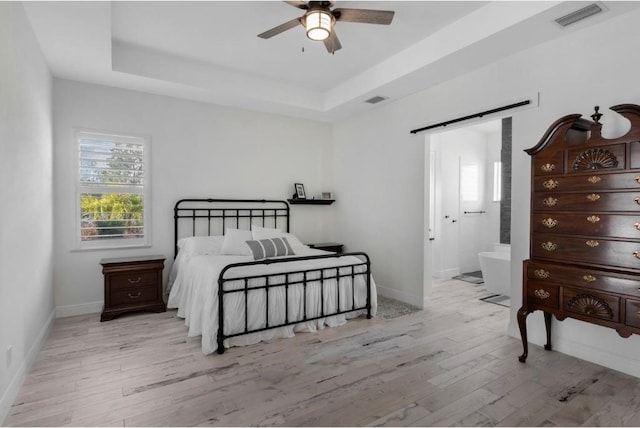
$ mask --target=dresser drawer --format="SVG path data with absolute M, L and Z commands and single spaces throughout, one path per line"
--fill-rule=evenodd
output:
M 620 297 L 594 292 L 591 290 L 586 290 L 568 287 L 563 287 L 562 300 L 562 307 L 565 312 L 583 317 L 594 318 L 614 322 L 619 322 L 619 309 Z
M 114 274 L 109 277 L 111 289 L 128 289 L 132 287 L 137 287 L 156 284 L 159 280 L 157 271 L 134 271 L 134 272 Z
M 534 173 L 536 176 L 541 175 L 553 175 L 562 174 L 564 171 L 564 151 L 558 151 L 552 155 L 536 157 L 533 162 Z
M 640 328 L 640 300 L 626 299 L 626 319 L 625 324 L 629 326 Z
M 527 281 L 526 292 L 526 298 L 529 305 L 533 305 L 555 309 L 559 309 L 559 286 L 546 282 L 531 280 Z
M 592 264 L 622 267 L 627 268 L 640 269 L 640 242 L 617 241 L 608 239 L 580 237 L 546 234 L 534 234 L 531 241 L 531 254 L 533 258 L 541 258 L 561 261 L 578 262 Z
M 528 278 L 536 280 L 552 282 L 563 285 L 574 285 L 579 287 L 596 289 L 601 291 L 617 293 L 640 297 L 640 275 L 637 278 L 632 275 L 616 274 L 604 271 L 592 269 L 585 269 L 581 267 L 574 267 L 564 264 L 557 264 L 550 262 L 544 263 L 528 261 L 526 274 Z
M 111 306 L 119 306 L 123 305 L 130 306 L 138 304 L 145 304 L 159 300 L 159 288 L 152 285 L 150 286 L 146 286 L 132 287 L 126 290 L 111 291 L 110 302 Z
M 607 145 L 602 147 L 576 148 L 567 150 L 567 172 L 588 172 L 592 171 L 601 172 L 608 172 L 625 169 L 626 153 L 626 143 L 621 144 Z M 613 182 L 610 186 L 617 187 L 621 187 Z
M 636 215 L 623 215 L 595 213 L 537 213 L 533 215 L 533 228 L 534 232 L 561 234 L 609 237 L 631 238 L 640 239 L 640 216 Z
M 532 207 L 534 211 L 575 211 L 598 212 L 623 211 L 630 212 L 640 212 L 640 190 L 636 191 L 614 192 L 595 191 L 591 192 L 569 193 L 539 192 L 534 192 L 532 203 Z
M 613 189 L 620 190 L 624 189 L 635 190 L 640 190 L 640 172 L 620 173 L 610 173 L 606 174 L 601 170 L 585 174 L 536 176 L 533 181 L 533 191 L 549 191 L 560 192 L 567 191 L 571 192 L 580 191 L 599 191 Z

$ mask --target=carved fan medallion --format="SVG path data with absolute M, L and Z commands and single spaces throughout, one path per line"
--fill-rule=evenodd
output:
M 567 303 L 567 307 L 571 310 L 591 316 L 594 316 L 607 319 L 613 319 L 613 311 L 607 303 L 601 299 L 595 296 L 587 294 L 580 294 L 570 299 Z
M 592 149 L 589 149 L 579 154 L 573 162 L 573 170 L 593 170 L 611 168 L 617 168 L 618 162 L 615 156 L 608 150 L 600 148 L 596 148 Z

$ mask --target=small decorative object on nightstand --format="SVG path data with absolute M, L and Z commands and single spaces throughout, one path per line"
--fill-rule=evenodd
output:
M 308 244 L 310 248 L 318 249 L 326 251 L 334 252 L 340 254 L 342 253 L 343 249 L 343 244 L 335 243 L 311 243 L 313 244 Z
M 101 317 L 101 321 L 108 321 L 126 312 L 145 310 L 156 312 L 164 312 L 166 307 L 162 297 L 162 276 L 165 257 L 161 255 L 114 258 L 101 259 L 100 263 L 103 267 L 102 271 L 104 275 L 104 307 Z

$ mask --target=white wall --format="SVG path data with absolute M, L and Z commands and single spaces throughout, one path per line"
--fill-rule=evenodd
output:
M 44 340 L 52 323 L 54 312 L 52 278 L 52 205 L 51 77 L 21 4 L 17 2 L 0 2 L 0 198 L 2 205 L 0 212 L 0 426 L 13 402 L 25 376 Z M 7 349 L 12 346 L 11 362 L 8 358 Z
M 99 262 L 100 258 L 144 254 L 163 254 L 167 257 L 165 273 L 166 278 L 173 256 L 173 206 L 180 198 L 218 197 L 287 199 L 293 195 L 293 182 L 304 183 L 308 198 L 331 189 L 326 186 L 325 173 L 331 137 L 330 127 L 323 123 L 258 113 L 131 91 L 56 79 L 54 83 L 55 199 L 55 301 L 58 317 L 100 311 L 103 303 L 103 279 Z M 75 127 L 147 135 L 151 137 L 151 187 L 152 248 L 118 250 L 74 251 L 75 213 L 76 148 L 73 131 Z M 330 219 L 333 206 L 299 206 L 292 206 L 291 230 L 304 241 L 325 241 L 333 238 Z
M 414 302 L 428 301 L 428 287 L 423 286 L 423 278 L 431 278 L 431 272 L 423 270 L 423 237 L 426 232 L 423 201 L 424 183 L 425 135 L 410 135 L 412 129 L 528 98 L 533 93 L 540 92 L 540 107 L 513 112 L 512 277 L 511 302 L 521 301 L 521 261 L 528 257 L 530 169 L 530 158 L 522 151 L 535 145 L 550 124 L 563 115 L 574 113 L 591 114 L 594 105 L 600 105 L 608 117 L 612 115 L 605 107 L 623 103 L 640 103 L 640 88 L 637 71 L 640 62 L 634 53 L 640 49 L 640 12 L 635 11 L 569 35 L 564 38 L 537 46 L 430 89 L 380 107 L 368 114 L 343 120 L 335 126 L 333 177 L 345 203 L 337 207 L 340 235 L 350 246 L 370 252 L 374 275 L 385 290 Z M 615 331 L 573 320 L 554 322 L 553 339 L 555 349 L 610 367 L 640 376 L 640 336 L 621 339 Z M 544 328 L 541 313 L 529 317 L 529 339 L 539 345 L 544 342 Z M 515 316 L 518 306 L 516 302 L 511 310 L 510 334 L 519 338 Z

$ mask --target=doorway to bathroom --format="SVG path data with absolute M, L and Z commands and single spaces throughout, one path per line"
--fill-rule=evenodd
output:
M 510 238 L 511 128 L 511 118 L 505 118 L 429 135 L 429 237 L 431 248 L 432 278 L 442 280 L 457 278 L 478 284 L 490 279 L 485 276 L 495 276 L 487 271 L 486 255 L 497 252 L 502 252 L 498 256 L 504 266 L 506 257 L 506 267 L 503 277 L 497 280 L 501 286 L 499 294 L 509 294 L 509 262 L 508 257 Z M 483 273 L 480 259 L 485 267 Z

